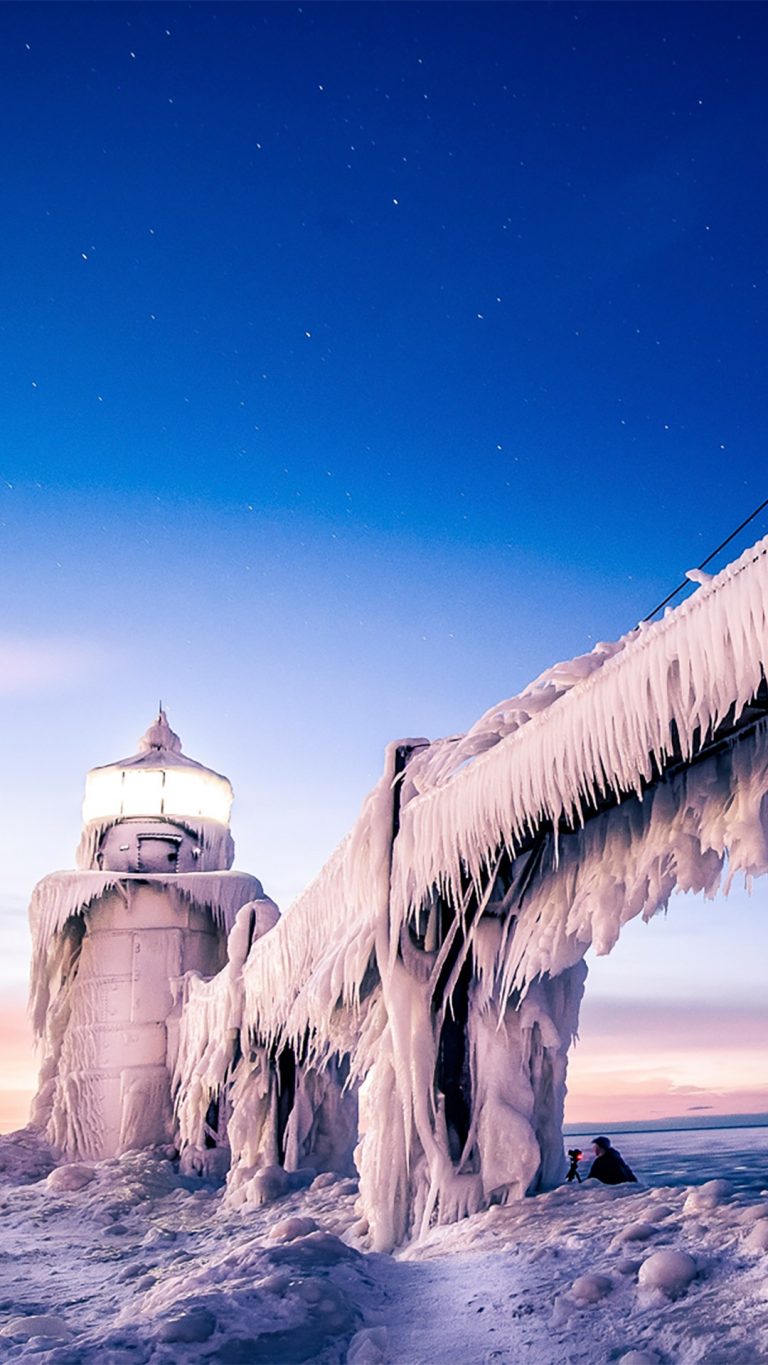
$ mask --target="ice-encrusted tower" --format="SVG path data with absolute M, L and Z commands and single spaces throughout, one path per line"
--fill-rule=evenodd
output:
M 52 873 L 36 886 L 29 909 L 33 940 L 32 1004 L 35 1026 L 43 1046 L 43 1066 L 32 1119 L 64 1157 L 103 1159 L 129 1149 L 169 1141 L 172 1136 L 171 1072 L 174 1055 L 179 980 L 189 971 L 212 977 L 226 961 L 226 936 L 243 904 L 260 902 L 262 924 L 276 921 L 278 912 L 255 877 L 231 870 L 235 850 L 228 824 L 233 794 L 229 780 L 184 755 L 161 707 L 135 755 L 87 773 L 83 831 L 76 858 L 78 871 Z

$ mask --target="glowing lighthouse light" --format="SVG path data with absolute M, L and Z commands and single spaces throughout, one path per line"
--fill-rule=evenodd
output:
M 228 826 L 233 796 L 231 785 L 227 779 L 182 754 L 180 740 L 168 724 L 164 711 L 160 709 L 157 720 L 149 728 L 139 744 L 139 751 L 136 755 L 93 770 L 87 775 L 82 817 L 87 824 L 136 817 L 175 817 L 210 820 L 224 826 Z

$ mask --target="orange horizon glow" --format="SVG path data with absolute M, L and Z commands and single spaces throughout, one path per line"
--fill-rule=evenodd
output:
M 13 1132 L 25 1127 L 29 1121 L 31 1103 L 36 1089 L 32 1087 L 28 1089 L 0 1091 L 0 1134 L 5 1134 Z
M 31 1025 L 23 999 L 16 998 L 0 1005 L 0 1132 L 8 1132 L 24 1126 L 28 1121 L 30 1104 L 37 1087 L 37 1069 Z

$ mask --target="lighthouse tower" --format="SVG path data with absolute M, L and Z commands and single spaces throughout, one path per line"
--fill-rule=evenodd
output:
M 233 794 L 229 780 L 183 754 L 162 707 L 131 757 L 92 770 L 86 777 L 83 832 L 77 854 L 77 871 L 53 873 L 35 888 L 30 908 L 34 952 L 32 994 L 34 1022 L 43 1046 L 41 1085 L 31 1118 L 65 1158 L 104 1159 L 130 1149 L 170 1141 L 173 1136 L 170 1079 L 178 989 L 185 972 L 214 976 L 226 961 L 226 937 L 241 906 L 258 901 L 267 912 L 267 924 L 279 916 L 255 877 L 231 870 L 235 850 L 228 825 Z

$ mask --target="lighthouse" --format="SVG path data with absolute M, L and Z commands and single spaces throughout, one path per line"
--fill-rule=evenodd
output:
M 91 770 L 86 777 L 82 833 L 74 870 L 50 874 L 35 888 L 29 910 L 33 939 L 32 1012 L 43 1055 L 39 1090 L 31 1118 L 65 1159 L 100 1159 L 173 1139 L 171 1076 L 180 983 L 187 972 L 212 977 L 226 962 L 226 936 L 243 904 L 260 903 L 262 925 L 276 922 L 278 913 L 256 877 L 232 870 L 234 847 L 229 826 L 233 792 L 227 778 L 186 756 L 161 707 L 133 756 Z

